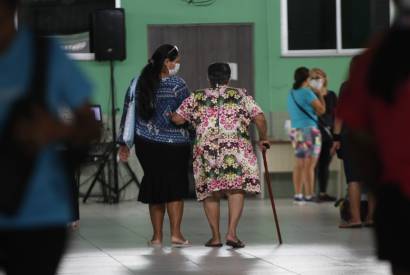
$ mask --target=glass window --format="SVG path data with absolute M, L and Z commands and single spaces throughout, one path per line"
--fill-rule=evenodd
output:
M 287 55 L 304 56 L 357 54 L 360 50 L 366 47 L 371 37 L 389 28 L 390 22 L 392 4 L 392 0 L 281 0 L 282 6 L 282 54 Z
M 336 0 L 288 0 L 288 24 L 289 46 L 289 50 L 303 50 L 326 49 L 336 49 Z
M 341 0 L 342 10 L 342 48 L 346 49 L 365 48 L 370 39 L 374 34 L 379 33 L 389 27 L 390 21 L 390 5 L 388 0 Z

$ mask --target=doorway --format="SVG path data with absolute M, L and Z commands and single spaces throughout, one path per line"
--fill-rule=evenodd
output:
M 159 45 L 167 43 L 178 46 L 181 52 L 181 67 L 179 75 L 186 81 L 189 88 L 192 91 L 203 88 L 209 87 L 207 76 L 207 68 L 210 64 L 218 61 L 230 63 L 232 72 L 231 86 L 246 89 L 250 95 L 254 95 L 254 69 L 253 46 L 253 24 L 206 24 L 184 25 L 148 25 L 148 56 L 151 56 L 153 52 Z

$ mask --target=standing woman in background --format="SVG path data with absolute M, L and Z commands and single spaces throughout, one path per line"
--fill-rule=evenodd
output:
M 301 67 L 295 70 L 294 77 L 295 81 L 293 87 L 288 96 L 288 110 L 291 120 L 291 126 L 292 128 L 290 136 L 295 152 L 296 161 L 293 173 L 293 179 L 295 190 L 294 203 L 302 203 L 305 201 L 312 202 L 314 199 L 314 188 L 315 168 L 321 149 L 321 134 L 318 128 L 318 115 L 322 115 L 327 111 L 323 94 L 317 89 L 309 86 L 310 75 L 309 68 Z M 301 193 L 304 185 L 305 196 Z
M 189 96 L 188 89 L 184 80 L 176 75 L 180 65 L 180 57 L 178 47 L 166 44 L 159 47 L 154 53 L 148 63 L 143 69 L 140 76 L 134 79 L 126 95 L 125 104 L 121 124 L 121 135 L 120 139 L 123 143 L 120 148 L 119 154 L 122 161 L 128 161 L 131 146 L 135 144 L 135 152 L 144 172 L 140 190 L 138 200 L 149 205 L 150 216 L 153 228 L 153 236 L 149 244 L 155 246 L 161 246 L 163 241 L 163 222 L 166 210 L 170 221 L 172 245 L 178 247 L 190 245 L 181 232 L 181 226 L 184 204 L 183 199 L 187 197 L 189 192 L 188 171 L 188 164 L 190 152 L 190 136 L 185 127 L 176 126 L 170 122 L 167 114 L 176 110 L 185 98 Z M 133 126 L 135 137 L 130 143 L 124 140 L 124 129 L 126 125 L 128 110 L 135 119 Z M 135 108 L 129 108 L 135 97 Z
M 321 121 L 329 130 L 332 134 L 335 120 L 335 111 L 337 103 L 337 95 L 332 91 L 328 90 L 328 81 L 326 73 L 321 69 L 315 68 L 310 70 L 310 86 L 320 91 L 324 98 L 326 107 L 326 112 L 320 116 Z M 321 127 L 322 144 L 321 151 L 316 169 L 317 169 L 317 175 L 319 187 L 319 195 L 317 199 L 318 202 L 334 201 L 337 199 L 327 194 L 327 189 L 329 178 L 329 167 L 333 156 L 331 152 L 333 144 L 333 140 Z

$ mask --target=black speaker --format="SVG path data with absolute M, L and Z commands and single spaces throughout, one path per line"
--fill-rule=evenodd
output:
M 95 53 L 95 60 L 102 61 L 119 60 L 121 61 L 126 59 L 126 42 L 125 19 L 125 14 L 123 9 L 102 9 L 94 12 L 91 17 L 92 24 L 91 33 L 91 51 Z

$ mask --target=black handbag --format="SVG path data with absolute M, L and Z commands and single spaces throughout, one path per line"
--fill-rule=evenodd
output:
M 4 126 L 1 130 L 0 139 L 0 173 L 1 177 L 0 190 L 0 213 L 11 216 L 17 213 L 25 195 L 28 183 L 32 176 L 38 153 L 33 150 L 30 150 L 28 146 L 21 142 L 16 137 L 17 128 L 22 121 L 26 121 L 32 117 L 34 108 L 45 108 L 46 74 L 48 62 L 48 40 L 36 36 L 34 45 L 35 45 L 33 68 L 34 73 L 29 86 L 29 91 L 22 97 L 15 101 L 12 105 Z
M 299 109 L 310 119 L 314 121 L 318 126 L 322 133 L 323 133 L 327 136 L 326 137 L 322 137 L 324 138 L 322 139 L 333 140 L 333 135 L 330 127 L 325 124 L 320 118 L 316 119 L 310 114 L 297 102 L 293 92 L 291 92 L 291 95 L 294 102 L 298 108 Z

